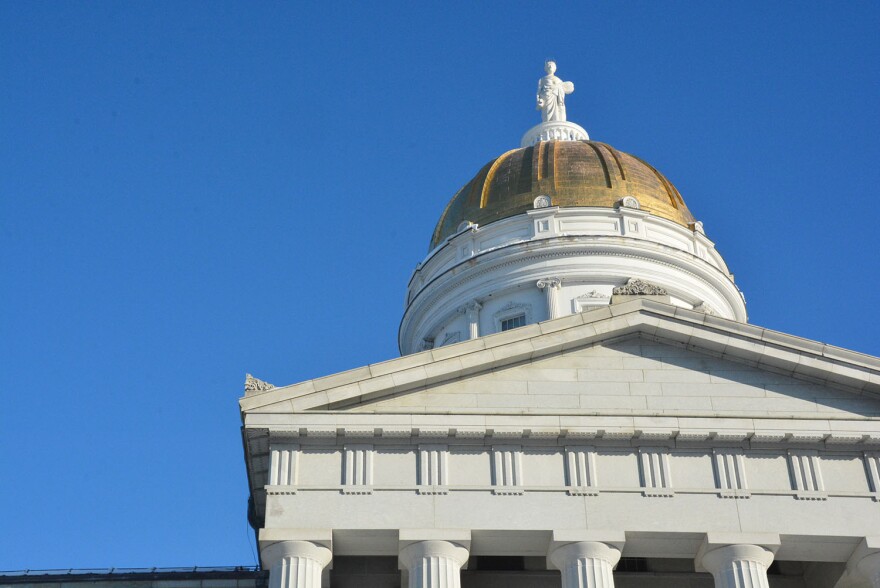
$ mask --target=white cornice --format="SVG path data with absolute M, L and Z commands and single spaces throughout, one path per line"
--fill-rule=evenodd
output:
M 300 443 L 367 442 L 380 444 L 419 443 L 428 440 L 452 444 L 529 442 L 537 446 L 553 446 L 585 443 L 604 445 L 703 447 L 741 446 L 745 443 L 754 448 L 811 448 L 833 450 L 877 450 L 880 446 L 880 418 L 823 419 L 732 418 L 613 416 L 517 415 L 519 425 L 510 427 L 508 417 L 500 414 L 436 415 L 408 415 L 406 426 L 382 424 L 390 415 L 379 413 L 347 413 L 320 411 L 287 416 L 281 424 L 276 415 L 260 414 L 248 415 L 247 430 L 266 430 L 271 442 L 287 442 L 294 436 Z M 369 434 L 360 433 L 365 423 L 371 423 Z M 473 426 L 476 416 L 482 426 Z

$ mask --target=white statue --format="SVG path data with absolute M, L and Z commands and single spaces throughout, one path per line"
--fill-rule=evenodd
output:
M 536 110 L 542 110 L 542 122 L 557 121 L 566 121 L 566 114 L 564 100 L 566 94 L 574 93 L 574 86 L 572 82 L 565 82 L 555 76 L 556 66 L 555 61 L 548 61 L 544 63 L 547 75 L 538 80 L 537 101 Z

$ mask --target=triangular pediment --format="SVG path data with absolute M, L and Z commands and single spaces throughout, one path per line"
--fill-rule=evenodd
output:
M 880 359 L 749 325 L 646 300 L 637 300 L 432 350 L 306 382 L 249 395 L 240 400 L 243 413 L 298 413 L 320 411 L 352 413 L 511 413 L 632 414 L 790 417 L 879 416 L 880 408 Z
M 880 416 L 880 399 L 795 377 L 766 366 L 755 366 L 710 355 L 653 336 L 634 334 L 612 342 L 600 343 L 507 367 L 460 377 L 441 383 L 384 397 L 337 405 L 337 410 L 380 413 L 433 413 L 614 414 L 700 415 L 716 417 L 787 417 Z

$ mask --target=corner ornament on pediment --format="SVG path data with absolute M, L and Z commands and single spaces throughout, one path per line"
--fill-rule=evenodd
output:
M 614 288 L 612 293 L 615 295 L 668 295 L 668 291 L 662 287 L 649 283 L 637 278 L 630 278 L 624 286 L 619 286 Z
M 272 384 L 254 377 L 249 372 L 246 376 L 244 388 L 246 393 L 249 392 L 261 392 L 271 390 L 276 387 Z

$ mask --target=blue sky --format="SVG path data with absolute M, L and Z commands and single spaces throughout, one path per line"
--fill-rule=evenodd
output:
M 540 117 L 534 110 L 534 88 L 546 57 L 556 58 L 562 78 L 576 82 L 567 113 L 595 138 L 648 160 L 674 182 L 735 273 L 754 324 L 879 356 L 877 188 L 880 184 L 880 4 L 873 2 L 578 2 L 553 4 L 529 3 L 17 2 L 0 2 L 0 350 L 5 405 L 0 417 L 0 569 L 253 564 L 237 404 L 245 372 L 282 385 L 394 357 L 406 283 L 446 202 L 483 164 L 512 147 Z

